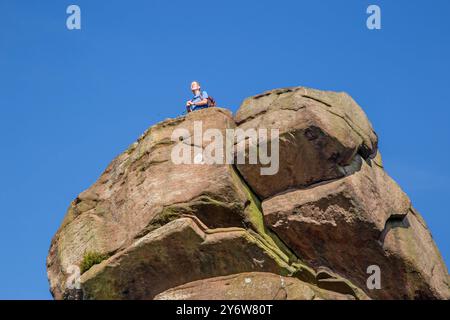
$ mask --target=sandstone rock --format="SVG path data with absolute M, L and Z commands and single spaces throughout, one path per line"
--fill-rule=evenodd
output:
M 296 257 L 276 239 L 278 238 L 265 228 L 259 202 L 248 189 L 231 165 L 174 165 L 170 160 L 170 154 L 173 143 L 170 138 L 174 129 L 182 127 L 191 130 L 194 121 L 203 121 L 203 129 L 214 128 L 223 130 L 234 125 L 230 113 L 221 109 L 215 108 L 192 113 L 183 118 L 165 121 L 151 128 L 128 150 L 113 161 L 100 178 L 93 186 L 79 195 L 71 205 L 60 229 L 53 240 L 47 261 L 50 284 L 53 295 L 58 299 L 72 296 L 72 291 L 66 288 L 72 266 L 80 266 L 87 253 L 93 252 L 119 259 L 124 264 L 121 253 L 131 249 L 137 241 L 141 240 L 153 231 L 185 215 L 192 215 L 199 218 L 209 229 L 217 229 L 235 227 L 247 229 L 258 237 L 258 243 L 263 243 L 287 264 L 296 263 Z M 98 277 L 89 272 L 91 280 L 82 285 L 88 298 L 108 297 L 107 293 L 96 290 L 90 291 L 91 283 L 100 283 L 103 272 Z M 243 263 L 250 265 L 256 260 L 265 265 L 258 254 Z M 252 271 L 252 269 L 230 269 L 229 273 Z M 209 268 L 203 265 L 204 277 L 210 277 Z M 300 263 L 293 267 L 288 266 L 291 273 L 295 272 Z M 273 271 L 273 268 L 262 268 L 261 271 Z M 128 295 L 120 296 L 115 292 L 115 297 L 131 297 Z M 178 264 L 173 260 L 177 271 Z M 156 292 L 151 291 L 147 297 Z
M 421 215 L 412 207 L 408 214 L 404 220 L 400 221 L 394 219 L 388 222 L 383 235 L 383 248 L 388 256 L 396 258 L 391 260 L 393 264 L 396 259 L 398 267 L 401 271 L 398 273 L 402 276 L 407 292 L 402 298 L 429 299 L 450 299 L 450 283 L 448 280 L 448 272 L 444 262 Z M 386 283 L 386 290 L 398 290 L 398 288 L 394 288 L 395 283 Z
M 235 116 L 235 120 L 239 128 L 246 130 L 250 128 L 280 129 L 280 167 L 277 175 L 267 176 L 260 175 L 260 165 L 242 164 L 238 165 L 238 169 L 251 188 L 263 199 L 291 188 L 304 187 L 322 181 L 342 177 L 347 174 L 346 166 L 350 165 L 355 155 L 359 153 L 365 158 L 376 156 L 377 147 L 377 137 L 370 123 L 361 108 L 346 93 L 325 92 L 300 87 L 274 90 L 246 99 Z
M 165 225 L 151 232 L 138 240 L 125 250 L 95 266 L 83 275 L 81 280 L 85 299 L 152 299 L 156 294 L 173 287 L 210 276 L 218 276 L 251 271 L 267 271 L 287 275 L 292 273 L 294 269 L 266 245 L 258 236 L 239 228 L 228 228 L 209 230 L 191 218 L 180 218 Z
M 48 259 L 48 270 L 52 293 L 58 298 L 62 299 L 69 266 L 80 265 L 86 252 L 98 252 L 110 255 L 126 248 L 143 235 L 162 224 L 174 219 L 181 213 L 196 213 L 208 227 L 216 228 L 232 226 L 242 227 L 252 219 L 246 219 L 245 212 L 251 212 L 250 202 L 245 191 L 237 181 L 232 167 L 228 165 L 174 165 L 170 160 L 171 149 L 174 143 L 171 139 L 172 131 L 177 128 L 185 128 L 192 131 L 194 121 L 203 121 L 203 127 L 223 130 L 235 126 L 230 113 L 222 109 L 209 109 L 192 113 L 185 117 L 165 121 L 151 128 L 134 144 L 124 153 L 116 158 L 93 186 L 79 195 L 72 203 L 63 224 L 53 240 Z
M 321 289 L 315 286 L 292 277 L 286 277 L 270 273 L 253 272 L 251 273 L 244 273 L 195 281 L 170 289 L 159 294 L 154 298 L 157 300 L 354 300 L 355 298 L 351 295 L 347 295 Z
M 427 229 L 417 212 L 412 211 L 409 199 L 397 185 L 381 168 L 371 161 L 367 163 L 360 158 L 361 167 L 357 172 L 344 178 L 329 182 L 317 184 L 305 189 L 300 189 L 276 196 L 263 202 L 263 210 L 267 223 L 298 256 L 315 268 L 326 267 L 348 279 L 367 292 L 372 298 L 395 299 L 434 298 L 441 299 L 448 297 L 448 288 L 444 280 L 447 275 L 447 270 Z M 382 282 L 382 290 L 367 291 L 366 282 L 368 277 L 367 268 L 371 265 L 377 265 L 381 268 Z
M 392 179 L 384 172 L 380 154 L 377 149 L 377 138 L 363 110 L 345 93 L 324 92 L 300 87 L 274 90 L 245 100 L 234 119 L 230 112 L 219 108 L 203 109 L 178 118 L 166 120 L 148 129 L 130 148 L 113 160 L 95 184 L 80 194 L 71 204 L 60 228 L 52 241 L 47 261 L 50 289 L 56 299 L 292 299 L 449 298 L 449 280 L 447 270 L 422 218 L 412 207 L 408 198 Z M 175 164 L 170 160 L 174 146 L 190 145 L 197 151 L 205 147 L 205 141 L 192 141 L 194 121 L 202 121 L 203 130 L 211 128 L 224 132 L 228 128 L 277 128 L 281 129 L 280 148 L 280 172 L 273 176 L 260 176 L 260 165 L 198 164 Z M 382 290 L 367 290 L 367 266 L 380 265 L 382 273 Z M 83 266 L 79 289 L 70 286 L 74 269 Z M 186 129 L 179 141 L 172 141 L 173 130 Z

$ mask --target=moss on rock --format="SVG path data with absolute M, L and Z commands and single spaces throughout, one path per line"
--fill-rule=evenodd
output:
M 94 252 L 86 252 L 80 265 L 80 273 L 82 274 L 89 270 L 93 265 L 99 264 L 103 261 L 109 258 L 109 255 L 104 253 Z

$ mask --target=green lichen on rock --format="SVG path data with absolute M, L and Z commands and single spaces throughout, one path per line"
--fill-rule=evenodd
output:
M 236 185 L 241 186 L 247 197 L 248 203 L 244 211 L 246 221 L 255 232 L 260 236 L 262 241 L 270 250 L 274 252 L 288 264 L 296 263 L 300 266 L 302 264 L 292 251 L 280 240 L 278 236 L 267 228 L 264 222 L 263 214 L 260 200 L 256 196 L 241 177 L 239 175 L 234 167 L 231 167 L 231 173 Z
M 82 274 L 89 270 L 93 265 L 99 264 L 103 261 L 109 258 L 109 255 L 104 253 L 94 252 L 86 252 L 80 265 L 80 273 Z
M 159 214 L 154 218 L 153 218 L 151 222 L 151 226 L 155 229 L 160 227 L 180 217 L 180 210 L 176 210 L 178 209 L 174 207 L 167 207 L 162 210 L 160 214 Z

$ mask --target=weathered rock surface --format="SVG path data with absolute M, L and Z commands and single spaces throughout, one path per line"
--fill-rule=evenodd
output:
M 154 298 L 157 300 L 332 300 L 354 300 L 353 296 L 338 293 L 321 289 L 315 286 L 293 277 L 286 277 L 270 273 L 252 272 L 254 273 L 245 273 L 213 278 L 191 282 L 175 288 L 170 289 L 159 294 Z
M 219 108 L 203 109 L 178 118 L 166 120 L 148 129 L 131 147 L 112 162 L 94 185 L 79 195 L 71 204 L 60 228 L 52 241 L 47 263 L 51 291 L 56 299 L 351 299 L 386 298 L 391 299 L 450 298 L 448 272 L 422 218 L 412 207 L 408 198 L 383 169 L 377 146 L 377 137 L 362 109 L 346 94 L 314 90 L 300 87 L 274 90 L 245 100 L 234 119 L 230 112 Z M 280 171 L 272 176 L 261 176 L 259 165 L 175 164 L 170 160 L 174 145 L 185 144 L 192 145 L 196 151 L 205 148 L 205 142 L 192 141 L 194 121 L 202 121 L 203 129 L 213 128 L 223 133 L 230 128 L 280 129 Z M 370 291 L 366 285 L 369 265 L 377 265 L 381 268 L 382 289 Z M 83 266 L 78 289 L 72 285 L 74 267 Z M 188 129 L 180 141 L 171 141 L 174 129 Z
M 247 164 L 238 165 L 239 171 L 255 193 L 263 199 L 292 188 L 303 188 L 315 183 L 345 176 L 356 154 L 360 153 L 365 159 L 376 155 L 378 141 L 370 123 L 361 108 L 345 93 L 326 92 L 300 87 L 274 90 L 245 100 L 235 117 L 238 127 L 244 130 L 252 128 L 280 129 L 280 168 L 277 174 L 269 176 L 260 175 L 260 166 Z
M 82 282 L 85 298 L 106 299 L 150 299 L 160 292 L 187 282 L 204 278 L 206 275 L 217 276 L 241 272 L 262 270 L 274 272 L 278 274 L 289 274 L 291 267 L 255 235 L 243 229 L 235 228 L 230 228 L 209 230 L 191 218 L 179 218 L 149 233 L 134 243 L 130 247 L 98 265 L 92 268 L 82 276 Z
M 448 287 L 445 281 L 447 271 L 427 229 L 417 212 L 413 211 L 408 198 L 396 184 L 381 168 L 369 161 L 372 166 L 361 160 L 361 168 L 355 173 L 344 178 L 276 196 L 263 202 L 263 209 L 267 223 L 303 261 L 314 267 L 326 266 L 361 287 L 365 287 L 367 278 L 367 268 L 371 265 L 378 265 L 382 271 L 383 290 L 374 290 L 372 297 L 387 299 L 446 297 Z

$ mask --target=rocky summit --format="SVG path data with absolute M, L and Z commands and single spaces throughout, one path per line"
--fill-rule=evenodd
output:
M 384 170 L 378 146 L 378 138 L 367 116 L 348 94 L 298 87 L 272 90 L 246 99 L 235 115 L 222 108 L 208 108 L 154 125 L 123 153 L 114 159 L 97 181 L 71 203 L 61 226 L 52 241 L 47 261 L 47 268 L 51 291 L 55 299 L 368 299 L 450 299 L 448 271 L 421 215 L 415 210 L 407 196 Z M 178 142 L 171 137 L 175 129 L 187 129 L 186 139 L 197 121 L 202 122 L 203 130 L 212 129 L 226 134 L 227 129 L 279 129 L 279 168 L 275 174 L 262 176 L 259 163 L 214 164 L 190 163 L 175 164 L 171 159 L 172 149 Z M 203 142 L 195 148 L 206 147 Z

